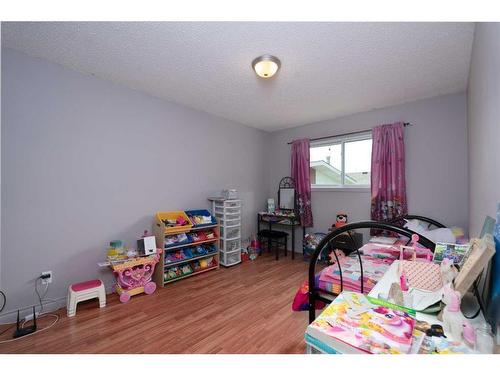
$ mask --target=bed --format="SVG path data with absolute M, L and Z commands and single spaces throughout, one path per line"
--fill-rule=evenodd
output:
M 343 290 L 350 290 L 367 294 L 380 279 L 393 261 L 397 259 L 399 254 L 399 245 L 410 245 L 412 235 L 417 234 L 410 229 L 402 227 L 392 223 L 386 223 L 371 221 L 365 221 L 348 224 L 334 230 L 325 236 L 311 255 L 308 279 L 308 301 L 309 321 L 312 322 L 315 318 L 315 312 L 318 301 L 329 303 Z M 387 238 L 394 238 L 394 243 L 385 244 L 369 242 L 360 247 L 353 237 L 353 231 L 373 231 L 371 230 L 383 231 Z M 433 252 L 436 244 L 420 234 L 416 245 L 421 249 L 417 256 L 424 257 L 428 251 Z M 334 264 L 326 267 L 322 259 L 325 259 L 325 252 Z M 350 241 L 338 241 L 337 238 L 350 238 Z M 342 250 L 346 256 L 342 256 L 336 249 Z

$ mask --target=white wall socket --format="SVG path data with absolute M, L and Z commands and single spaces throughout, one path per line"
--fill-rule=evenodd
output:
M 41 277 L 49 275 L 48 276 L 48 277 L 40 279 L 42 280 L 42 284 L 48 284 L 52 282 L 52 271 L 45 271 L 41 273 Z

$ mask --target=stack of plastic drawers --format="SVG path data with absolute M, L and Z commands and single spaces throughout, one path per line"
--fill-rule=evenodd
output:
M 220 224 L 220 264 L 227 267 L 235 265 L 241 262 L 241 200 L 237 199 L 226 199 L 216 197 L 218 198 L 208 198 L 212 203 L 212 213 L 218 220 Z

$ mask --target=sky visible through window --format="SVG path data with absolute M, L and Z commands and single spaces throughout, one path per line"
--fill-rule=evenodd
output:
M 349 173 L 370 172 L 371 168 L 371 161 L 372 139 L 358 141 L 348 142 L 345 143 L 345 172 Z M 339 144 L 324 146 L 310 148 L 310 161 L 318 161 L 322 160 L 328 163 L 334 167 L 340 170 L 342 162 L 341 157 L 341 145 Z

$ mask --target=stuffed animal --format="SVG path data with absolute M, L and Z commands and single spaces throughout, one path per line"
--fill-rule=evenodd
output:
M 338 212 L 340 213 L 337 213 L 336 218 L 335 228 L 339 228 L 347 224 L 348 219 L 346 214 L 342 212 Z
M 470 333 L 473 328 L 462 313 L 460 309 L 461 296 L 459 292 L 452 289 L 451 284 L 446 284 L 443 289 L 443 296 L 442 300 L 446 305 L 443 314 L 443 326 L 446 332 L 450 332 L 454 341 L 461 341 L 465 329 L 465 334 L 464 338 L 467 340 L 472 340 Z
M 440 265 L 440 269 L 444 285 L 452 283 L 455 278 L 458 274 L 458 270 L 457 269 L 454 265 L 452 260 L 447 258 L 444 258 L 441 263 Z
M 335 249 L 329 253 L 329 257 L 331 265 L 336 263 L 336 258 L 338 258 L 340 262 L 340 260 L 345 257 L 345 255 L 343 251 L 338 249 Z M 337 257 L 335 255 L 336 253 Z

